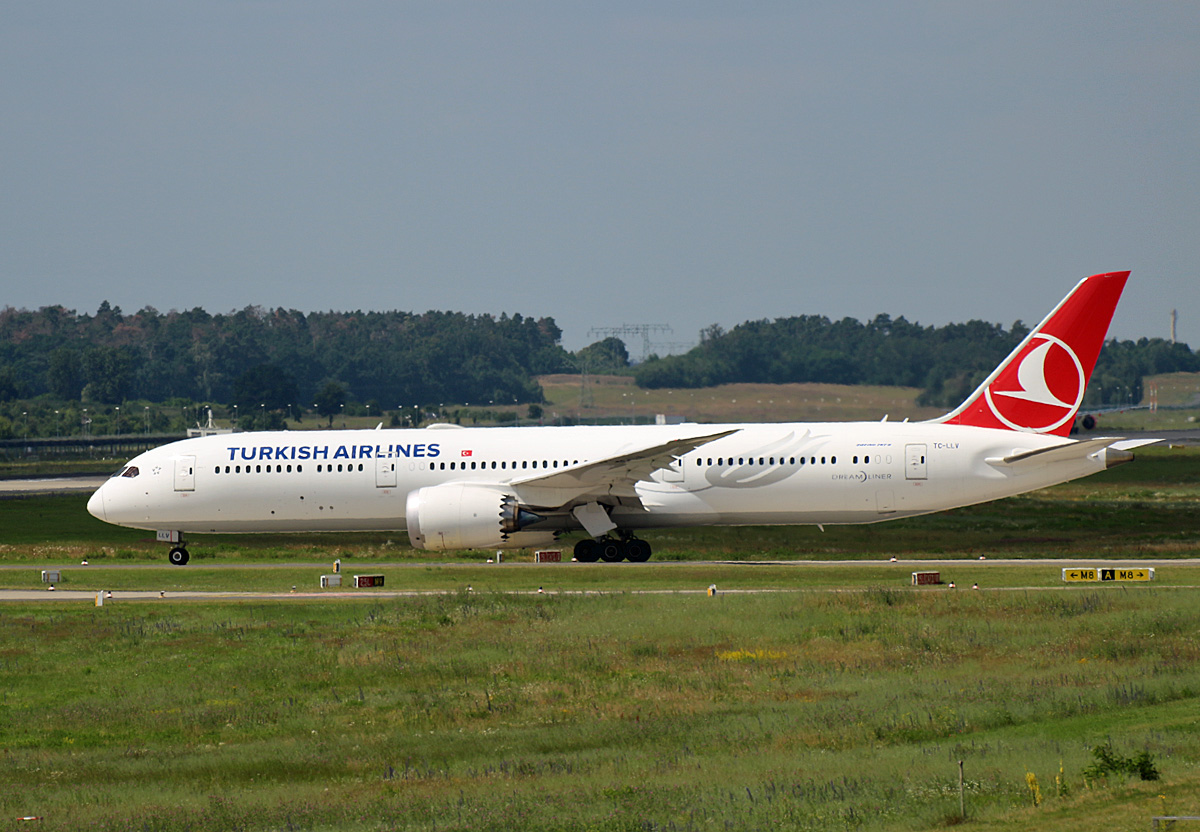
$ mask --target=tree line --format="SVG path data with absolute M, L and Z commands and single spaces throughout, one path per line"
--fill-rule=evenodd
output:
M 949 408 L 961 403 L 1031 331 L 1020 320 L 1008 327 L 978 320 L 938 327 L 911 323 L 905 319 L 881 315 L 864 323 L 850 317 L 835 321 L 822 316 L 802 316 L 745 322 L 726 332 L 716 324 L 703 330 L 700 345 L 680 356 L 651 357 L 633 370 L 638 386 L 645 388 L 694 388 L 741 382 L 774 383 L 805 382 L 905 386 L 922 388 L 919 404 Z M 1103 346 L 1083 406 L 1088 407 L 1136 403 L 1141 400 L 1143 376 L 1180 371 L 1200 371 L 1200 358 L 1185 344 L 1146 338 L 1135 341 L 1110 340 Z
M 247 427 L 276 427 L 311 410 L 331 420 L 337 412 L 401 413 L 451 403 L 512 410 L 545 401 L 536 377 L 552 373 L 632 373 L 641 388 L 695 388 L 742 382 L 782 383 L 811 382 L 922 387 L 921 403 L 949 408 L 961 401 L 1030 330 L 1019 321 L 1008 327 L 976 320 L 936 328 L 881 314 L 868 322 L 808 315 L 746 322 L 726 331 L 715 325 L 702 331 L 700 345 L 681 355 L 651 358 L 635 367 L 622 341 L 608 337 L 571 354 L 560 345 L 561 332 L 553 319 L 440 312 L 303 312 L 254 306 L 222 315 L 199 309 L 161 313 L 149 306 L 129 315 L 104 302 L 93 316 L 53 306 L 34 311 L 0 308 L 0 437 L 46 436 L 131 427 L 173 430 L 198 414 L 197 403 L 222 403 Z M 1200 369 L 1200 359 L 1188 346 L 1157 339 L 1106 342 L 1088 391 L 1086 407 L 1138 402 L 1144 375 Z
M 316 312 L 250 307 L 227 314 L 210 314 L 200 308 L 162 313 L 149 307 L 128 315 L 104 302 L 95 315 L 78 314 L 58 306 L 31 311 L 0 308 L 0 399 L 49 395 L 62 399 L 115 403 L 128 399 L 162 401 L 173 398 L 226 402 L 249 396 L 258 406 L 257 389 L 283 387 L 295 403 L 308 402 L 331 381 L 342 385 L 356 401 L 376 400 L 390 407 L 440 401 L 541 401 L 536 375 L 567 370 L 567 354 L 558 344 L 562 334 L 552 319 L 464 314 L 449 312 Z

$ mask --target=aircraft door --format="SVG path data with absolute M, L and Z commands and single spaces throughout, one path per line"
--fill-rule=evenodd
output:
M 906 463 L 905 472 L 907 480 L 927 480 L 927 446 L 923 444 L 911 444 L 906 446 Z
M 195 491 L 195 456 L 183 456 L 175 458 L 174 477 L 174 491 Z
M 379 488 L 391 488 L 397 486 L 397 474 L 396 459 L 387 457 L 380 457 L 376 459 L 376 486 Z

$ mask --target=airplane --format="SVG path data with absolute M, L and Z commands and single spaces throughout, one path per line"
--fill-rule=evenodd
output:
M 1082 477 L 1133 460 L 1132 449 L 1156 440 L 1125 441 L 1119 437 L 1068 437 L 1129 271 L 1093 275 L 1082 280 L 960 406 L 940 418 L 919 422 L 688 424 L 641 426 L 547 426 L 468 428 L 446 424 L 410 429 L 248 432 L 185 439 L 139 454 L 93 493 L 86 507 L 92 515 L 111 524 L 156 531 L 159 540 L 170 543 L 169 562 L 182 566 L 190 560 L 184 535 L 210 533 L 316 532 L 406 530 L 412 546 L 429 551 L 546 547 L 566 532 L 585 531 L 572 552 L 578 562 L 647 561 L 652 547 L 636 534 L 647 529 L 711 525 L 870 524 L 991 501 Z

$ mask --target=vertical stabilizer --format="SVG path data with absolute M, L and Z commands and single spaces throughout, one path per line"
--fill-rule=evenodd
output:
M 937 422 L 1068 436 L 1129 273 L 1124 271 L 1094 275 L 1081 281 L 1067 296 L 956 410 Z

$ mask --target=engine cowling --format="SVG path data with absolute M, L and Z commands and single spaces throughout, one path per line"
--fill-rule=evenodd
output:
M 520 534 L 524 528 L 545 518 L 517 504 L 516 499 L 499 488 L 485 485 L 451 483 L 419 489 L 409 494 L 406 503 L 406 523 L 410 541 L 414 547 L 429 550 L 520 547 L 527 546 L 532 537 L 529 533 Z

